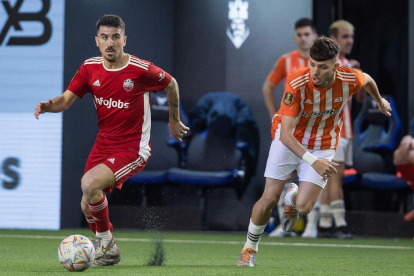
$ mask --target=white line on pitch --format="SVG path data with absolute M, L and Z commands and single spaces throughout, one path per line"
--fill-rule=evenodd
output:
M 308 247 L 322 247 L 345 248 L 353 248 L 376 249 L 393 249 L 410 250 L 414 250 L 414 247 L 394 246 L 387 246 L 365 245 L 338 244 L 329 244 L 307 243 L 293 243 L 271 242 L 260 242 L 260 245 L 277 246 L 285 246 Z M 243 244 L 246 242 L 238 241 L 217 241 L 195 240 L 187 240 L 167 239 L 163 239 L 163 242 L 168 243 L 176 243 L 199 244 L 225 244 L 238 245 Z M 10 238 L 33 239 L 52 239 L 61 240 L 65 238 L 65 236 L 52 236 L 30 235 L 1 235 L 0 233 L 0 238 Z M 151 242 L 154 240 L 152 239 L 122 238 L 116 238 L 117 241 L 134 242 Z

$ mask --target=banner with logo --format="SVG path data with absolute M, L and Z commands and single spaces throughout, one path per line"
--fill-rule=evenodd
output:
M 49 229 L 60 229 L 60 223 L 62 122 L 62 114 L 42 114 L 38 122 L 33 116 L 34 110 L 38 103 L 55 97 L 63 92 L 64 14 L 65 0 L 6 0 L 0 2 L 0 58 L 1 62 L 0 77 L 0 228 Z

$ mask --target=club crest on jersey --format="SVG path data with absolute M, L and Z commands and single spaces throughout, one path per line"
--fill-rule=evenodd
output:
M 134 85 L 134 82 L 130 79 L 128 79 L 124 81 L 123 86 L 126 91 L 129 92 L 133 89 Z
M 283 97 L 283 102 L 286 106 L 290 106 L 293 102 L 294 95 L 293 94 L 289 92 L 285 92 L 284 99 Z

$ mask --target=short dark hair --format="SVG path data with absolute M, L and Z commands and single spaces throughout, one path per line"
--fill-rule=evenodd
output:
M 295 26 L 295 30 L 302 27 L 306 27 L 308 26 L 312 28 L 313 32 L 317 33 L 316 32 L 316 27 L 314 23 L 311 19 L 307 18 L 302 18 L 297 21 L 296 20 Z
M 333 40 L 324 36 L 321 36 L 314 41 L 314 43 L 310 49 L 310 57 L 316 61 L 320 62 L 333 59 L 339 56 L 340 50 L 340 48 L 338 44 Z
M 119 16 L 110 14 L 106 14 L 100 18 L 97 23 L 96 26 L 97 31 L 99 31 L 100 26 L 107 26 L 114 27 L 118 29 L 121 29 L 124 33 L 125 35 L 125 24 L 124 22 Z

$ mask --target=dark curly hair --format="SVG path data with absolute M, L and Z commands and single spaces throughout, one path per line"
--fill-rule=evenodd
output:
M 320 62 L 333 59 L 334 58 L 338 57 L 340 52 L 340 48 L 338 44 L 333 40 L 324 36 L 322 36 L 315 40 L 313 45 L 310 49 L 310 57 L 314 60 Z
M 100 18 L 97 23 L 96 26 L 97 31 L 99 31 L 100 26 L 105 26 L 114 27 L 118 29 L 121 29 L 125 35 L 125 24 L 124 22 L 119 16 L 110 14 L 106 14 Z

